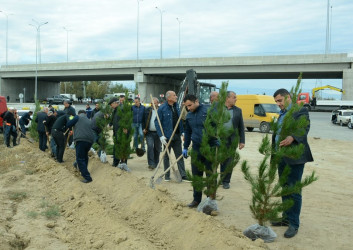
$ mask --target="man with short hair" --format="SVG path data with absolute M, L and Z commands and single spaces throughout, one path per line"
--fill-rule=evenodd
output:
M 94 141 L 94 134 L 91 128 L 91 120 L 87 116 L 85 110 L 80 110 L 76 116 L 71 120 L 67 124 L 68 127 L 74 127 L 74 134 L 73 139 L 75 143 L 76 155 L 76 163 L 78 167 L 83 178 L 82 182 L 87 183 L 92 182 L 92 178 L 88 170 L 88 159 L 89 161 L 88 153 Z
M 100 107 L 99 103 L 96 103 L 95 106 L 96 107 L 92 110 L 91 119 L 93 119 L 94 115 L 98 112 L 100 111 Z
M 22 132 L 21 136 L 23 139 L 26 135 L 26 130 L 25 125 L 28 125 L 29 123 L 32 119 L 31 117 L 33 113 L 34 112 L 30 111 L 22 115 L 22 116 L 19 121 L 20 128 L 21 130 L 21 134 Z
M 90 119 L 92 118 L 92 109 L 88 103 L 86 105 L 86 111 L 85 111 L 87 115 L 87 118 Z
M 231 145 L 233 140 L 235 140 L 238 135 L 239 139 L 239 151 L 245 147 L 245 132 L 243 118 L 241 109 L 235 106 L 237 98 L 236 97 L 236 93 L 232 91 L 227 91 L 227 96 L 225 104 L 230 116 L 230 120 L 224 124 L 225 128 L 233 130 L 232 134 L 227 138 L 227 145 Z M 231 176 L 234 168 L 227 169 L 230 162 L 232 162 L 232 158 L 227 158 L 221 165 L 221 175 L 223 187 L 225 189 L 230 189 L 230 184 Z
M 145 146 L 143 138 L 144 138 L 142 126 L 142 124 L 145 118 L 144 119 L 145 112 L 145 108 L 142 104 L 141 106 L 140 98 L 139 97 L 135 97 L 134 102 L 135 100 L 135 105 L 132 106 L 133 118 L 133 123 L 132 125 L 134 129 L 134 149 L 136 150 L 138 147 L 139 143 L 139 139 L 140 139 L 141 145 L 142 150 L 145 151 Z
M 290 134 L 286 135 L 285 139 L 279 142 L 281 129 L 275 134 L 272 135 L 272 145 L 276 151 L 275 145 L 278 143 L 279 147 L 291 147 L 291 145 L 295 145 L 304 144 L 304 149 L 303 154 L 297 159 L 295 159 L 284 157 L 278 165 L 278 175 L 281 177 L 286 166 L 289 166 L 290 172 L 285 183 L 282 185 L 289 186 L 293 186 L 296 182 L 301 181 L 305 163 L 314 161 L 313 159 L 307 138 L 310 128 L 310 124 L 309 114 L 307 108 L 303 107 L 297 112 L 293 113 L 293 118 L 296 120 L 303 116 L 309 121 L 309 123 L 305 131 L 305 134 L 301 136 L 291 135 Z M 299 220 L 302 203 L 302 197 L 301 193 L 296 193 L 286 196 L 282 196 L 282 201 L 289 199 L 294 200 L 294 205 L 282 214 L 282 221 L 278 222 L 273 222 L 271 226 L 288 226 L 288 228 L 284 234 L 284 237 L 289 238 L 294 237 L 297 233 L 299 228 L 300 220 Z M 292 101 L 290 93 L 285 89 L 281 88 L 276 91 L 273 96 L 276 103 L 281 110 L 278 119 L 278 123 L 282 125 L 287 112 L 292 108 Z
M 64 107 L 65 107 L 63 111 L 67 114 L 71 114 L 69 115 L 74 116 L 76 115 L 76 113 L 74 106 L 73 108 L 70 101 L 65 100 L 64 102 L 63 100 L 63 103 Z M 68 142 L 69 146 L 73 146 L 73 138 L 71 135 Z M 69 133 L 66 134 L 66 138 L 68 137 L 71 132 L 71 128 Z M 82 100 L 81 101 L 82 103 Z
M 157 113 L 160 119 L 161 124 L 162 128 L 159 126 L 157 119 L 155 119 L 155 126 L 159 137 L 162 144 L 166 146 L 171 138 L 174 128 L 175 128 L 180 115 L 180 110 L 177 104 L 177 97 L 174 91 L 167 91 L 166 96 L 166 102 L 160 106 Z M 169 145 L 168 150 L 173 149 L 176 159 L 182 154 L 182 145 L 181 136 L 184 131 L 182 122 L 180 122 L 178 126 L 170 144 Z M 181 176 L 183 181 L 188 181 L 185 170 L 184 162 L 183 158 L 177 162 L 179 172 Z M 164 159 L 164 168 L 166 171 L 169 167 L 169 158 L 168 154 L 165 154 Z M 170 170 L 165 175 L 165 181 L 170 181 Z M 161 130 L 163 128 L 164 136 Z
M 188 148 L 192 140 L 192 150 L 196 153 L 197 161 L 203 163 L 208 171 L 212 171 L 211 163 L 201 154 L 200 150 L 204 128 L 204 123 L 207 117 L 208 108 L 206 105 L 200 104 L 196 96 L 191 94 L 187 94 L 183 100 L 185 106 L 189 111 L 186 117 L 185 124 L 185 130 L 184 145 L 183 154 L 184 158 L 188 158 Z M 193 186 L 193 201 L 187 207 L 193 208 L 198 206 L 202 199 L 202 191 L 197 191 Z M 192 175 L 202 177 L 204 172 L 199 169 L 196 165 L 192 164 L 191 163 Z M 193 158 L 191 162 L 193 162 Z
M 44 107 L 42 111 L 37 112 L 37 116 L 35 120 L 35 121 L 37 124 L 37 128 L 39 139 L 39 149 L 44 152 L 48 148 L 47 145 L 47 137 L 44 125 L 45 120 L 47 119 L 48 109 L 47 107 Z
M 143 132 L 146 136 L 147 148 L 147 153 L 148 167 L 151 171 L 152 170 L 156 168 L 159 162 L 159 158 L 161 150 L 161 142 L 157 133 L 155 122 L 157 114 L 157 111 L 155 111 L 152 104 L 151 105 L 150 107 L 146 109 L 145 118 L 143 125 L 144 128 Z M 153 103 L 157 110 L 158 110 L 158 106 L 159 102 L 158 98 L 154 97 L 153 98 Z
M 212 91 L 210 94 L 210 101 L 211 105 L 213 102 L 217 102 L 218 101 L 218 97 L 219 93 L 216 91 Z

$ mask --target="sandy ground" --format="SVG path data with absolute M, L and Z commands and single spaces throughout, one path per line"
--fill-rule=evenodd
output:
M 90 160 L 89 166 L 94 182 L 85 185 L 79 181 L 79 174 L 72 166 L 75 150 L 67 149 L 64 157 L 65 163 L 59 164 L 52 160 L 47 153 L 39 151 L 36 145 L 22 139 L 20 145 L 12 149 L 5 148 L 0 136 L 0 227 L 0 249 L 262 249 L 352 249 L 350 237 L 353 221 L 351 214 L 353 204 L 352 173 L 350 154 L 353 143 L 324 139 L 309 139 L 315 161 L 306 165 L 305 176 L 315 170 L 319 177 L 318 181 L 303 191 L 303 203 L 300 228 L 297 236 L 291 239 L 286 239 L 282 236 L 286 228 L 272 228 L 279 235 L 275 242 L 266 244 L 259 240 L 253 242 L 242 235 L 244 229 L 255 223 L 249 209 L 250 187 L 243 177 L 238 163 L 233 174 L 230 189 L 225 191 L 221 186 L 218 193 L 219 215 L 214 218 L 185 207 L 192 199 L 192 189 L 190 183 L 163 182 L 152 189 L 148 185 L 153 172 L 147 169 L 146 156 L 139 158 L 135 155 L 128 163 L 133 172 L 129 173 L 102 163 L 94 155 Z M 241 160 L 247 160 L 254 172 L 262 156 L 257 152 L 263 133 L 246 133 L 246 146 L 241 152 Z M 186 159 L 186 167 L 190 170 L 190 159 Z

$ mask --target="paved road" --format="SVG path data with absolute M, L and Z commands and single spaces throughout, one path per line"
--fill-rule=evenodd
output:
M 348 129 L 347 125 L 342 127 L 341 126 L 337 124 L 333 124 L 331 121 L 331 113 L 327 112 L 310 112 L 310 116 L 311 126 L 309 133 L 310 138 L 311 137 L 318 137 L 326 139 L 334 139 L 338 140 L 351 141 L 353 142 L 353 129 Z

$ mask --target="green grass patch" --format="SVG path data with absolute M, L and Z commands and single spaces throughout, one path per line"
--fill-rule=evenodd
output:
M 59 209 L 60 208 L 56 205 L 51 205 L 53 206 L 48 206 L 45 211 L 42 212 L 42 216 L 43 214 L 46 218 L 51 219 L 56 218 L 54 217 L 59 217 L 61 215 Z
M 26 196 L 28 196 L 26 192 L 22 191 L 18 191 L 16 192 L 9 192 L 8 195 L 11 200 L 20 201 L 26 198 L 28 197 Z
M 35 211 L 27 211 L 26 213 L 28 217 L 34 219 L 38 217 L 39 213 Z

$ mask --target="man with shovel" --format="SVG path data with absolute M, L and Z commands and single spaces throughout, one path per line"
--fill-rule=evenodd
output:
M 182 123 L 177 124 L 180 114 L 180 110 L 177 106 L 177 97 L 174 91 L 167 91 L 166 96 L 166 102 L 160 106 L 157 113 L 159 117 L 164 134 L 164 136 L 162 132 L 157 119 L 155 120 L 155 124 L 156 130 L 162 144 L 166 146 L 169 140 L 172 140 L 169 145 L 168 150 L 173 149 L 176 158 L 177 160 L 181 154 L 182 156 L 182 145 L 181 136 L 184 132 Z M 181 177 L 182 177 L 182 181 L 190 182 L 189 181 L 186 175 L 184 161 L 182 159 L 177 162 L 179 172 Z M 164 159 L 164 168 L 166 171 L 169 167 L 169 158 L 168 154 L 165 154 Z M 170 181 L 170 170 L 165 175 L 165 181 Z M 175 134 L 171 139 L 171 136 L 175 127 L 177 127 Z

